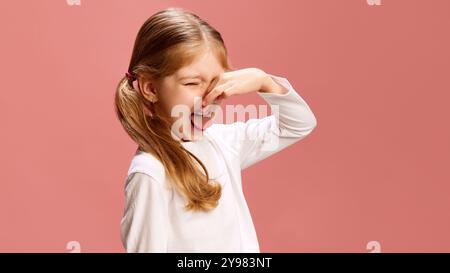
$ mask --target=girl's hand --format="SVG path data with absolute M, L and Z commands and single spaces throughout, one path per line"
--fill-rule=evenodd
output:
M 272 78 L 262 70 L 257 68 L 247 68 L 243 69 L 222 73 L 216 83 L 203 99 L 202 106 L 205 106 L 211 103 L 218 104 L 224 99 L 234 95 L 243 94 L 255 91 L 275 93 L 283 94 L 288 91 L 283 87 L 274 82 Z

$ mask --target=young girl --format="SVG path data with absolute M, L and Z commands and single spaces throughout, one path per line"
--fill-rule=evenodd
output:
M 138 146 L 128 171 L 125 189 L 126 204 L 121 224 L 121 239 L 127 252 L 259 252 L 259 245 L 250 213 L 242 190 L 241 171 L 246 168 L 304 138 L 316 127 L 316 118 L 307 104 L 293 88 L 287 79 L 269 74 L 258 68 L 232 70 L 228 63 L 226 47 L 219 32 L 196 15 L 180 8 L 168 8 L 153 15 L 144 23 L 137 35 L 128 71 L 118 85 L 115 100 L 117 115 L 125 130 Z M 269 104 L 274 114 L 261 118 L 252 118 L 245 122 L 223 123 L 213 123 L 210 108 L 219 105 L 224 98 L 254 91 Z M 174 117 L 173 110 L 183 106 L 188 117 Z M 197 107 L 196 98 L 201 98 L 201 108 Z

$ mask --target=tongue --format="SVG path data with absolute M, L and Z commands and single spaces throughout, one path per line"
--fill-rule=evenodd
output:
M 197 115 L 193 115 L 192 114 L 191 119 L 195 127 L 201 130 L 204 130 L 210 126 L 211 124 L 212 117 L 203 116 Z

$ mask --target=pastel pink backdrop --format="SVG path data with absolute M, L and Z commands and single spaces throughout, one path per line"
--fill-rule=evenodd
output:
M 450 0 L 382 0 L 380 6 L 369 6 L 366 0 L 240 1 L 169 1 L 81 0 L 81 6 L 69 6 L 65 0 L 3 1 L 0 28 L 2 36 L 0 47 L 2 88 L 0 95 L 1 130 L 0 252 L 68 252 L 66 246 L 69 241 L 78 241 L 82 252 L 123 252 L 118 229 L 124 205 L 123 185 L 131 157 L 136 147 L 125 133 L 115 116 L 113 102 L 115 87 L 127 68 L 135 36 L 140 26 L 151 14 L 165 7 L 178 6 L 194 11 L 222 32 L 228 48 L 232 64 L 237 67 L 259 67 L 273 74 L 286 77 L 312 108 L 319 122 L 315 131 L 304 140 L 246 170 L 243 174 L 244 187 L 263 252 L 368 252 L 367 242 L 378 241 L 382 252 L 450 251 L 450 124 L 449 95 L 450 47 Z M 265 103 L 255 94 L 232 98 L 226 103 Z

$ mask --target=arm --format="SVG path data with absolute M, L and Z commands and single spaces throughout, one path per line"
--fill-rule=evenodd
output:
M 169 225 L 167 204 L 163 197 L 163 189 L 161 183 L 148 174 L 136 172 L 129 175 L 125 191 L 126 193 L 126 202 L 124 214 L 121 223 L 121 236 L 122 242 L 127 252 L 167 252 L 167 247 L 168 229 Z
M 307 104 L 291 85 L 287 79 L 268 74 L 278 84 L 285 88 L 288 92 L 280 91 L 271 92 L 270 89 L 262 90 L 257 92 L 270 106 L 273 114 L 261 119 L 249 119 L 246 123 L 240 122 L 236 123 L 236 127 L 239 134 L 241 146 L 239 151 L 241 168 L 242 170 L 258 162 L 304 138 L 313 131 L 317 124 L 316 118 Z
M 272 115 L 260 119 L 252 118 L 244 122 L 239 121 L 229 124 L 216 124 L 216 137 L 239 158 L 241 169 L 244 169 L 258 162 L 304 138 L 313 131 L 317 123 L 315 116 L 308 105 L 294 89 L 286 78 L 279 77 L 268 74 L 270 77 L 270 81 L 264 80 L 265 83 L 257 93 L 260 96 L 269 104 L 272 110 Z

